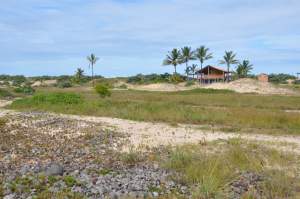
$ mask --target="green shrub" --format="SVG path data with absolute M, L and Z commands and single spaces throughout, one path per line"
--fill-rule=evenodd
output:
M 106 85 L 100 84 L 99 84 L 95 86 L 95 91 L 103 98 L 111 96 L 111 93 L 109 89 Z
M 62 88 L 68 88 L 72 87 L 72 83 L 70 81 L 66 80 L 67 81 L 60 81 L 57 83 L 57 87 Z
M 34 94 L 35 90 L 31 87 L 29 86 L 25 86 L 23 87 L 19 87 L 14 89 L 14 92 L 18 93 L 27 94 L 25 95 L 30 95 Z
M 68 187 L 72 187 L 77 184 L 77 183 L 76 179 L 72 176 L 65 176 L 63 180 L 64 180 L 64 181 Z

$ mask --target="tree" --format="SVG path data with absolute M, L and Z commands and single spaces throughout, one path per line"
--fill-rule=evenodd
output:
M 90 64 L 88 65 L 91 67 L 92 73 L 92 77 L 93 87 L 94 85 L 94 80 L 93 82 L 94 73 L 94 69 L 93 71 L 94 67 L 94 66 L 99 59 L 98 57 L 97 57 L 93 54 L 91 54 L 91 55 L 87 57 L 87 61 L 88 60 Z
M 187 67 L 185 70 L 185 72 L 187 76 L 187 80 L 189 80 L 189 76 L 191 71 L 191 67 Z
M 236 54 L 233 53 L 233 51 L 225 51 L 225 55 L 223 56 L 223 60 L 220 61 L 220 64 L 226 64 L 227 66 L 227 77 L 226 79 L 228 83 L 229 81 L 230 66 L 233 64 L 238 64 L 238 60 L 236 60 Z
M 242 62 L 238 64 L 236 71 L 237 74 L 239 78 L 243 78 L 247 77 L 250 72 L 253 68 L 252 66 L 254 66 L 247 60 L 243 60 Z
M 179 50 L 177 49 L 173 49 L 166 57 L 164 61 L 163 60 L 163 65 L 172 65 L 174 66 L 175 76 L 177 73 L 177 65 L 181 64 L 181 59 L 180 61 L 181 55 L 181 54 Z
M 208 60 L 213 58 L 212 53 L 208 53 L 209 49 L 209 48 L 204 47 L 206 46 L 200 46 L 200 48 L 196 49 L 195 55 L 198 60 L 199 60 L 201 65 L 199 66 L 202 68 L 200 68 L 202 71 L 204 61 Z M 202 73 L 200 76 L 200 81 L 202 84 Z
M 191 47 L 186 47 L 188 46 L 181 48 L 181 63 L 185 63 L 186 65 L 186 71 L 188 67 L 188 62 L 192 60 L 195 60 L 196 59 L 194 53 L 194 51 L 192 51 Z
M 78 83 L 80 83 L 82 79 L 84 76 L 84 70 L 80 68 L 77 68 L 77 70 L 75 74 L 75 81 Z
M 193 80 L 196 72 L 196 70 L 198 66 L 196 64 L 192 64 L 191 68 L 190 66 L 191 73 L 192 71 L 193 78 Z

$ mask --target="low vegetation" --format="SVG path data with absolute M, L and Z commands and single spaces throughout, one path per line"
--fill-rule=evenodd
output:
M 292 79 L 290 80 L 295 80 L 296 78 L 295 76 L 287 74 L 279 73 L 281 74 L 270 74 L 269 77 L 269 81 L 273 83 L 282 84 L 287 84 L 287 80 Z
M 15 105 L 22 104 L 26 104 L 29 106 L 35 104 L 38 106 L 40 105 L 45 107 L 53 105 L 65 106 L 66 105 L 77 105 L 83 102 L 83 100 L 81 96 L 77 94 L 71 93 L 42 93 L 34 95 L 32 98 L 27 98 L 14 101 Z
M 112 91 L 112 97 L 108 98 L 101 98 L 96 92 L 87 90 L 82 90 L 80 95 L 73 93 L 61 93 L 62 90 L 57 89 L 52 92 L 44 88 L 45 92 L 41 91 L 32 97 L 18 100 L 11 105 L 11 108 L 23 110 L 38 110 L 49 111 L 72 114 L 102 116 L 114 117 L 142 121 L 177 123 L 186 123 L 212 126 L 208 129 L 236 132 L 279 134 L 299 134 L 300 126 L 300 118 L 298 113 L 286 112 L 286 110 L 300 110 L 300 97 L 296 96 L 265 96 L 253 94 L 241 94 L 226 90 L 200 89 L 168 93 L 125 90 Z
M 166 73 L 164 74 L 155 74 L 145 75 L 139 74 L 135 76 L 132 76 L 128 78 L 127 83 L 134 84 L 147 84 L 164 83 L 177 83 L 182 82 L 186 79 L 185 77 L 178 74 L 177 75 L 173 75 Z
M 12 94 L 12 93 L 5 89 L 0 89 L 0 100 L 2 98 L 6 98 L 14 96 Z
M 107 86 L 102 84 L 99 84 L 95 86 L 95 91 L 103 98 L 111 96 L 111 92 Z
M 14 92 L 23 94 L 27 95 L 31 95 L 35 93 L 35 89 L 34 89 L 30 86 L 21 86 L 16 88 L 15 87 Z
M 220 142 L 206 143 L 202 145 L 190 145 L 178 147 L 170 151 L 170 155 L 163 159 L 163 166 L 176 171 L 180 173 L 173 176 L 174 180 L 187 184 L 194 188 L 192 191 L 194 198 L 232 198 L 232 187 L 240 180 L 244 180 L 239 186 L 244 186 L 238 198 L 292 198 L 299 194 L 300 183 L 297 174 L 297 167 L 298 157 L 253 143 L 240 140 L 241 139 L 233 139 L 226 142 Z

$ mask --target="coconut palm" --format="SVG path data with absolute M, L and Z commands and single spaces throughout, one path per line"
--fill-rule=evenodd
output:
M 174 71 L 175 71 L 174 73 L 176 76 L 177 72 L 177 65 L 181 64 L 181 59 L 180 61 L 181 55 L 181 54 L 179 50 L 175 48 L 166 56 L 166 57 L 164 61 L 163 60 L 163 65 L 173 65 L 174 67 Z
M 80 83 L 81 82 L 84 75 L 84 70 L 80 68 L 77 68 L 77 70 L 74 76 L 74 80 L 76 83 Z
M 200 66 L 201 71 L 203 67 L 203 64 L 205 61 L 213 58 L 212 53 L 208 53 L 209 49 L 209 48 L 204 47 L 206 46 L 200 46 L 200 48 L 196 49 L 195 55 L 198 60 L 199 60 L 201 65 Z M 200 82 L 202 82 L 202 73 L 200 77 Z
M 253 68 L 252 65 L 253 67 L 252 63 L 251 65 L 249 60 L 243 60 L 242 62 L 238 64 L 236 71 L 237 74 L 239 78 L 243 78 L 247 77 L 250 72 Z
M 84 75 L 84 70 L 80 68 L 77 68 L 76 75 L 77 78 L 81 79 Z
M 233 51 L 225 51 L 225 55 L 223 56 L 223 60 L 220 61 L 220 64 L 226 64 L 227 66 L 227 77 L 226 79 L 228 83 L 229 81 L 230 66 L 233 64 L 238 64 L 238 60 L 236 60 L 236 54 L 233 53 Z
M 92 73 L 92 80 L 94 86 L 93 76 L 94 78 L 94 66 L 99 59 L 98 57 L 97 57 L 93 54 L 91 54 L 91 55 L 87 57 L 87 61 L 88 60 L 90 64 L 88 65 L 91 67 Z
M 196 72 L 196 70 L 198 66 L 196 64 L 192 64 L 191 68 L 190 66 L 191 73 L 192 71 L 193 78 L 193 80 Z
M 187 67 L 185 70 L 185 74 L 187 75 L 187 80 L 189 80 L 189 76 L 191 71 L 191 67 Z
M 186 64 L 186 71 L 188 67 L 188 62 L 192 60 L 195 60 L 196 59 L 194 53 L 194 51 L 192 51 L 191 47 L 186 47 L 188 46 L 181 48 L 181 62 Z

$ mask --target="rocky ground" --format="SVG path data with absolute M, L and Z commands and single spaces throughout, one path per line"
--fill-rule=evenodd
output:
M 0 195 L 7 199 L 12 198 L 30 198 L 34 195 L 45 199 L 52 194 L 76 194 L 80 198 L 83 196 L 90 198 L 103 198 L 106 196 L 110 198 L 116 198 L 128 196 L 136 198 L 152 197 L 156 197 L 176 191 L 180 194 L 188 194 L 188 188 L 182 185 L 177 184 L 168 178 L 170 173 L 162 169 L 156 163 L 148 163 L 142 159 L 143 155 L 131 152 L 125 153 L 120 152 L 121 146 L 126 143 L 126 135 L 109 130 L 103 129 L 101 125 L 95 123 L 68 119 L 57 116 L 36 112 L 29 112 L 25 113 L 7 114 L 1 122 L 0 145 L 0 178 L 2 182 L 2 187 Z
M 157 156 L 168 155 L 163 147 L 158 147 L 142 152 L 135 150 L 122 151 L 125 144 L 128 148 L 130 135 L 123 132 L 119 133 L 110 128 L 106 128 L 100 123 L 52 114 L 37 112 L 18 112 L 2 111 L 0 117 L 0 198 L 10 199 L 19 198 L 116 198 L 172 198 L 177 197 L 192 198 L 191 188 L 173 179 L 179 174 L 166 170 L 159 164 Z M 230 198 L 240 198 L 243 193 L 250 189 L 255 188 L 262 178 L 252 173 L 244 173 L 231 184 L 229 192 Z

